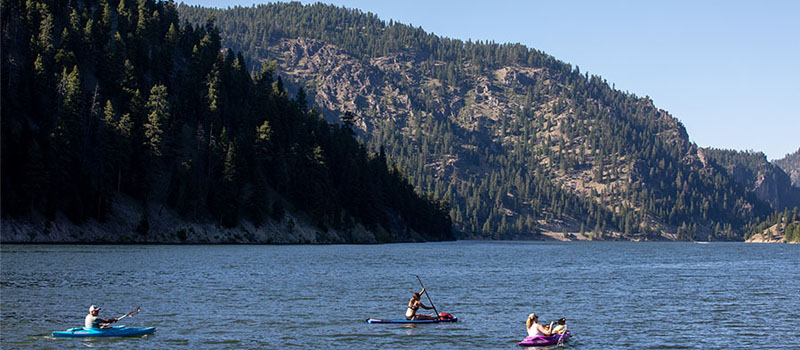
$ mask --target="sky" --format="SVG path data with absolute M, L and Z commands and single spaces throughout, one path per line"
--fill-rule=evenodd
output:
M 540 50 L 593 75 L 599 75 L 619 90 L 650 97 L 658 108 L 664 109 L 684 124 L 691 140 L 700 146 L 764 152 L 771 161 L 800 149 L 800 1 L 688 1 L 680 0 L 660 1 L 494 0 L 490 1 L 438 0 L 327 0 L 322 2 L 375 13 L 379 18 L 422 27 L 426 31 L 450 38 L 519 43 Z M 213 7 L 246 6 L 265 1 L 251 0 L 182 0 L 186 3 Z

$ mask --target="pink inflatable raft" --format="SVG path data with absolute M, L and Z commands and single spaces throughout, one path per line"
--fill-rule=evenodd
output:
M 571 335 L 570 331 L 566 331 L 565 333 L 561 334 L 556 334 L 549 336 L 526 337 L 525 339 L 517 344 L 519 346 L 545 346 L 558 344 L 567 342 Z

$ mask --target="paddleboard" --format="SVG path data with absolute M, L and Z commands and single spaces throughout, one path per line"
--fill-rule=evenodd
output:
M 434 323 L 457 322 L 459 318 L 454 317 L 452 318 L 442 319 L 420 320 L 395 319 L 368 319 L 364 322 L 371 324 L 382 324 L 386 323 L 393 324 L 417 324 Z

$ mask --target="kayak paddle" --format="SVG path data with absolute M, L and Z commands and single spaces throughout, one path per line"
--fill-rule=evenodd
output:
M 423 289 L 425 289 L 425 293 L 434 310 L 436 314 L 437 319 L 440 319 L 441 317 L 436 308 L 429 295 L 429 293 L 427 289 L 426 290 L 424 286 L 421 281 L 421 280 L 418 275 L 415 275 Z
M 139 313 L 140 309 L 140 307 L 139 305 L 136 309 L 116 319 L 118 321 L 124 318 L 134 316 Z

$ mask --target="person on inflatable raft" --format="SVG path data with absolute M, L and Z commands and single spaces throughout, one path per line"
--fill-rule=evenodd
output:
M 554 332 L 551 331 L 554 322 L 551 322 L 549 326 L 544 326 L 538 323 L 538 316 L 534 313 L 530 313 L 527 319 L 526 325 L 528 336 L 532 337 L 547 336 L 551 336 Z

